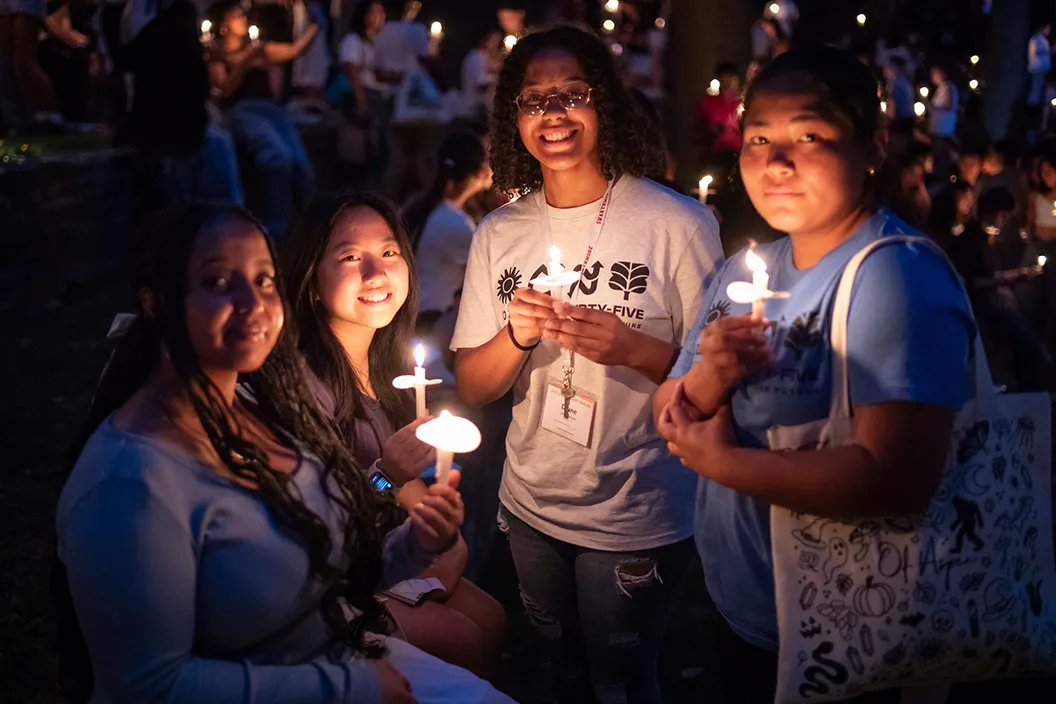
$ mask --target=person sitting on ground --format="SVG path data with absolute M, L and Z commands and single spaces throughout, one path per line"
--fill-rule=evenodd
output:
M 412 394 L 393 388 L 393 379 L 406 370 L 418 305 L 418 286 L 410 242 L 395 205 L 382 196 L 346 192 L 321 196 L 310 203 L 298 220 L 284 249 L 283 264 L 292 294 L 293 319 L 300 332 L 299 346 L 310 371 L 309 384 L 328 417 L 333 418 L 349 450 L 374 483 L 389 485 L 399 503 L 410 510 L 430 494 L 419 475 L 435 461 L 435 451 L 415 437 L 415 430 L 433 416 L 415 418 Z M 462 576 L 467 560 L 467 546 L 462 541 L 418 578 L 439 580 L 441 588 L 420 603 L 410 604 L 383 594 L 385 607 L 398 626 L 397 636 L 431 654 L 486 678 L 494 674 L 501 653 L 505 619 L 501 605 Z
M 457 546 L 464 512 L 455 471 L 449 484 L 431 486 L 409 513 L 372 485 L 308 390 L 271 244 L 256 221 L 240 207 L 198 204 L 165 215 L 145 229 L 133 268 L 140 309 L 105 370 L 57 508 L 58 557 L 65 570 L 55 581 L 69 588 L 60 603 L 69 641 L 82 630 L 94 679 L 91 701 L 189 704 L 266 701 L 270 704 L 365 701 L 392 704 L 463 702 L 508 704 L 512 701 L 475 676 L 382 633 L 386 623 L 374 593 L 426 569 Z
M 991 188 L 1000 187 L 1011 193 L 1015 201 L 1015 208 L 1006 229 L 1017 230 L 1026 226 L 1028 185 L 1027 175 L 1018 167 L 1018 154 L 1015 144 L 1008 140 L 1001 140 L 990 145 L 983 158 L 981 173 L 975 185 L 976 202 Z
M 248 202 L 256 203 L 269 232 L 275 236 L 281 236 L 291 221 L 296 208 L 308 201 L 315 189 L 314 170 L 300 135 L 288 114 L 278 102 L 282 95 L 282 75 L 280 64 L 290 61 L 302 54 L 315 38 L 319 26 L 313 25 L 291 44 L 250 37 L 248 20 L 238 0 L 222 0 L 212 6 L 213 26 L 218 28 L 220 39 L 215 51 L 210 53 L 209 72 L 213 93 L 221 107 L 227 108 L 229 126 L 237 147 L 254 168 L 251 176 L 262 183 L 264 192 L 255 198 L 250 188 Z

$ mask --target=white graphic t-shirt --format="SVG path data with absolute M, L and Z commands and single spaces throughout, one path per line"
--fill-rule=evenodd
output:
M 630 368 L 601 366 L 577 355 L 573 385 L 596 401 L 590 447 L 585 447 L 541 427 L 544 399 L 550 379 L 560 380 L 569 353 L 545 339 L 531 354 L 514 387 L 513 419 L 507 437 L 507 459 L 500 491 L 501 502 L 513 514 L 539 531 L 566 542 L 600 550 L 639 550 L 665 545 L 692 536 L 693 498 L 696 476 L 669 454 L 653 423 L 651 405 L 657 386 Z M 550 293 L 570 301 L 578 288 L 577 305 L 613 312 L 628 326 L 679 346 L 696 316 L 702 295 L 723 259 L 716 220 L 709 208 L 649 180 L 625 176 L 614 185 L 603 230 L 580 283 Z M 474 234 L 452 349 L 475 348 L 487 342 L 508 323 L 507 308 L 517 289 L 547 271 L 550 245 L 560 247 L 565 268 L 581 269 L 590 233 L 602 201 L 566 210 L 549 207 L 540 190 L 517 200 L 486 217 Z M 543 227 L 542 208 L 549 210 L 549 239 Z M 467 372 L 487 375 L 486 368 Z

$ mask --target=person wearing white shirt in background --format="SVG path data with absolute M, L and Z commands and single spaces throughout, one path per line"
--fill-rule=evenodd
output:
M 461 71 L 462 110 L 464 115 L 472 119 L 486 120 L 488 108 L 491 102 L 502 56 L 502 38 L 497 29 L 490 28 L 478 32 L 474 48 L 467 53 L 462 62 Z
M 401 19 L 385 23 L 379 30 L 374 40 L 374 44 L 377 68 L 397 78 L 418 70 L 421 65 L 420 59 L 430 57 L 436 52 L 427 27 L 415 20 L 421 7 L 421 2 L 413 0 L 405 3 Z
M 959 92 L 954 82 L 950 80 L 944 68 L 937 65 L 931 68 L 930 76 L 934 89 L 929 106 L 929 130 L 931 137 L 933 152 L 933 172 L 942 182 L 952 173 L 955 165 L 953 153 L 959 107 Z
M 418 265 L 421 291 L 420 300 L 419 333 L 424 335 L 437 319 L 453 311 L 463 282 L 471 243 L 476 223 L 464 210 L 466 202 L 475 195 L 491 187 L 493 174 L 488 159 L 488 150 L 483 140 L 471 131 L 460 131 L 447 136 L 441 143 L 437 155 L 437 176 L 431 188 L 420 201 L 404 210 Z M 437 348 L 446 349 L 449 340 L 437 341 Z
M 375 38 L 387 22 L 383 3 L 379 0 L 363 0 L 354 7 L 350 22 L 350 31 L 340 42 L 338 48 L 338 58 L 354 99 L 355 114 L 359 121 L 370 128 L 370 175 L 376 180 L 370 183 L 374 188 L 382 184 L 390 162 L 391 148 L 390 128 L 393 111 L 393 86 L 379 79 L 376 62 Z
M 322 4 L 316 0 L 293 0 L 291 5 L 293 22 L 293 37 L 301 37 L 314 25 L 318 25 L 318 33 L 302 54 L 293 61 L 291 81 L 294 92 L 298 96 L 315 101 L 322 101 L 329 74 L 331 61 L 326 39 L 328 23 L 327 12 Z
M 1047 22 L 1039 27 L 1038 31 L 1031 37 L 1028 46 L 1028 72 L 1030 76 L 1030 87 L 1027 100 L 1029 106 L 1039 106 L 1044 96 L 1044 89 L 1045 77 L 1051 67 L 1051 47 L 1048 38 L 1051 32 L 1052 24 Z

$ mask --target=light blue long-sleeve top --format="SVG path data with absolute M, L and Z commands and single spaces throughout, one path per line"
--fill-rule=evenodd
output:
M 122 702 L 318 704 L 380 701 L 379 682 L 375 665 L 362 657 L 327 658 L 332 638 L 317 608 L 324 589 L 311 576 L 303 540 L 278 527 L 255 492 L 239 485 L 168 444 L 120 430 L 108 418 L 88 441 L 60 497 L 57 516 L 59 558 L 66 566 L 76 612 L 90 650 L 95 678 L 94 704 Z M 385 574 L 381 588 L 418 574 L 432 562 L 406 523 L 389 533 L 384 544 Z M 335 543 L 334 563 L 340 556 L 342 511 L 324 495 L 321 461 L 306 455 L 292 477 L 306 504 L 331 527 Z

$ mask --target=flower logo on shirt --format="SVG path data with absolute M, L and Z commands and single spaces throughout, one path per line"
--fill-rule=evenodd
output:
M 705 317 L 704 322 L 705 327 L 715 322 L 721 318 L 729 315 L 731 306 L 731 302 L 727 300 L 720 300 L 710 306 Z
M 518 269 L 514 267 L 510 267 L 503 272 L 498 281 L 497 288 L 497 294 L 501 302 L 508 305 L 512 301 L 516 289 L 520 286 L 522 278 Z
M 820 327 L 821 320 L 819 311 L 812 311 L 796 318 L 793 322 L 786 336 L 784 344 L 795 352 L 796 360 L 801 359 L 804 352 L 808 349 L 820 343 L 822 334 Z
M 645 293 L 647 289 L 648 279 L 650 271 L 648 266 L 644 264 L 625 261 L 616 261 L 611 268 L 612 273 L 609 282 L 609 287 L 614 290 L 623 292 L 625 301 L 629 299 L 630 293 Z

